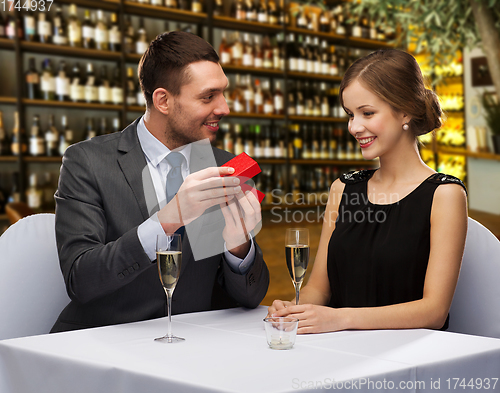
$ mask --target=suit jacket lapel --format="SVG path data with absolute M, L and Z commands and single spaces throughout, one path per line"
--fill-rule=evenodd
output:
M 144 220 L 150 217 L 153 212 L 148 212 L 148 205 L 158 207 L 158 203 L 156 200 L 156 196 L 145 158 L 137 136 L 137 124 L 141 118 L 139 118 L 122 131 L 122 135 L 117 149 L 123 153 L 118 159 L 118 163 L 128 183 L 131 188 L 142 213 Z M 155 204 L 146 203 L 146 198 L 150 199 L 154 197 Z

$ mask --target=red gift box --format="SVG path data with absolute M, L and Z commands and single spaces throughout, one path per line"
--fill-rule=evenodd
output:
M 245 153 L 243 152 L 226 163 L 221 166 L 227 167 L 231 167 L 235 169 L 234 173 L 227 176 L 235 176 L 247 178 L 251 178 L 260 173 L 261 170 L 257 162 Z M 264 200 L 265 194 L 258 190 L 257 190 L 244 182 L 241 186 L 243 192 L 245 193 L 249 190 L 253 192 L 256 196 L 260 203 Z
M 261 172 L 261 170 L 257 162 L 245 153 L 243 152 L 226 163 L 221 166 L 226 167 L 231 167 L 235 169 L 235 172 L 229 176 L 235 176 L 242 177 L 251 178 Z

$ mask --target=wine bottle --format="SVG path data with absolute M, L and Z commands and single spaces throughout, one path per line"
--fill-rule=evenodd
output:
M 69 101 L 70 97 L 70 81 L 66 71 L 66 64 L 64 60 L 61 60 L 59 64 L 59 69 L 57 74 L 55 78 L 56 94 L 57 100 L 62 101 Z
M 287 112 L 289 116 L 293 116 L 296 115 L 296 104 L 295 99 L 296 95 L 295 88 L 295 84 L 293 80 L 289 80 L 288 82 L 287 95 L 288 99 Z
M 301 29 L 308 29 L 309 25 L 309 19 L 307 15 L 303 6 L 300 6 L 299 11 L 296 17 L 295 22 L 295 27 Z
M 254 126 L 254 156 L 257 160 L 258 159 L 262 158 L 264 155 L 264 148 L 263 144 L 264 142 L 261 131 L 261 126 L 258 124 Z
M 84 20 L 82 24 L 82 44 L 84 48 L 93 49 L 95 48 L 95 26 L 91 19 L 90 10 L 86 9 L 84 12 Z
M 245 17 L 247 21 L 256 22 L 257 20 L 257 8 L 255 5 L 253 0 L 244 0 L 244 2 L 246 6 L 246 12 Z
M 275 25 L 279 24 L 279 16 L 277 8 L 277 5 L 275 0 L 269 0 L 268 3 L 268 23 L 271 24 Z
M 85 139 L 88 140 L 92 139 L 93 137 L 97 136 L 97 131 L 95 128 L 94 123 L 94 119 L 92 118 L 86 118 L 86 135 Z
M 37 26 L 38 38 L 41 43 L 52 43 L 52 22 L 50 18 L 49 13 L 45 12 L 39 12 L 38 17 Z
M 141 55 L 147 50 L 149 46 L 149 42 L 147 40 L 147 34 L 144 25 L 144 19 L 140 17 L 139 28 L 137 33 L 137 37 L 135 43 L 135 50 L 137 54 L 141 54 Z
M 79 63 L 75 63 L 73 67 L 72 72 L 70 88 L 70 100 L 74 102 L 83 102 L 85 97 L 84 90 L 84 86 L 83 79 L 81 76 L 81 71 Z
M 68 39 L 67 24 L 62 12 L 62 8 L 58 5 L 56 8 L 56 13 L 53 19 L 53 33 L 52 40 L 54 44 L 59 45 L 68 45 Z
M 226 34 L 226 30 L 222 30 L 221 35 L 221 42 L 219 46 L 219 51 L 220 61 L 222 65 L 232 64 L 231 63 L 231 56 L 230 47 L 227 41 Z
M 273 49 L 270 43 L 270 40 L 269 35 L 266 34 L 263 39 L 262 43 L 263 61 L 263 68 L 268 69 L 272 69 L 274 65 L 273 58 Z
M 304 92 L 302 89 L 302 83 L 301 81 L 297 81 L 296 85 L 295 94 L 295 115 L 299 116 L 303 116 L 305 113 L 305 101 Z
M 34 115 L 30 134 L 29 143 L 29 154 L 33 156 L 44 156 L 46 153 L 45 139 L 41 128 L 39 115 Z
M 253 54 L 253 58 L 254 62 L 253 66 L 256 68 L 263 68 L 263 53 L 261 41 L 260 36 L 259 37 L 258 35 L 254 37 Z
M 11 147 L 12 154 L 17 156 L 21 154 L 23 155 L 27 153 L 28 149 L 28 144 L 27 137 L 24 131 L 24 129 L 20 128 L 19 118 L 19 114 L 16 110 L 14 113 L 14 125 L 12 134 Z
M 254 113 L 255 111 L 254 92 L 251 80 L 251 76 L 247 74 L 246 78 L 246 82 L 245 87 L 243 91 L 244 107 L 244 112 L 249 113 Z
M 233 137 L 231 133 L 231 128 L 229 123 L 222 123 L 221 125 L 222 139 L 222 149 L 234 154 L 234 148 Z
M 29 58 L 29 67 L 25 75 L 26 87 L 26 97 L 30 99 L 40 99 L 40 76 L 36 68 L 35 62 L 35 58 Z
M 80 22 L 77 16 L 77 6 L 74 4 L 70 4 L 68 12 L 69 15 L 67 28 L 69 45 L 73 47 L 82 47 L 82 27 Z
M 285 156 L 285 138 L 281 136 L 283 135 L 283 134 L 281 126 L 275 126 L 274 131 L 274 138 L 273 136 L 274 144 L 273 142 L 274 148 L 274 158 L 284 158 Z
M 93 103 L 98 101 L 98 92 L 96 80 L 96 76 L 94 71 L 94 67 L 92 63 L 88 62 L 86 68 L 86 79 L 84 87 L 84 100 L 88 103 Z
M 199 13 L 203 12 L 203 6 L 201 1 L 199 0 L 192 0 L 191 3 L 191 11 L 195 13 Z
M 231 64 L 237 66 L 241 66 L 243 63 L 243 45 L 240 39 L 239 31 L 234 33 L 234 38 L 233 42 L 231 46 Z
M 119 132 L 121 129 L 120 119 L 118 117 L 114 117 L 112 123 L 112 132 Z
M 273 96 L 274 112 L 277 115 L 283 115 L 284 113 L 284 98 L 283 94 L 281 90 L 281 82 L 279 81 L 275 81 L 275 87 Z
M 113 104 L 118 105 L 122 104 L 123 102 L 123 87 L 121 75 L 121 71 L 119 67 L 116 67 L 114 70 L 113 80 L 111 86 L 111 99 Z
M 241 80 L 241 76 L 240 74 L 236 74 L 235 79 L 235 87 L 232 92 L 231 95 L 232 107 L 232 111 L 238 113 L 244 112 L 244 98 L 243 94 L 244 88 L 243 90 Z
M 244 152 L 250 156 L 250 157 L 254 157 L 254 126 L 252 125 L 244 125 L 243 128 L 243 134 Z
M 111 13 L 109 29 L 109 50 L 114 51 L 121 51 L 121 33 L 116 13 Z
M 330 17 L 329 12 L 325 9 L 323 9 L 320 14 L 319 19 L 319 30 L 320 32 L 329 33 L 331 28 Z
M 311 145 L 309 129 L 307 124 L 302 124 L 301 128 L 302 140 L 302 158 L 305 159 L 311 159 Z
M 264 115 L 265 114 L 274 114 L 275 112 L 274 99 L 272 94 L 270 90 L 270 84 L 269 80 L 264 80 L 262 84 L 263 106 Z
M 110 133 L 110 131 L 108 128 L 107 124 L 107 120 L 105 117 L 101 117 L 100 120 L 100 124 L 98 134 L 101 135 L 105 135 Z
M 42 99 L 47 100 L 55 100 L 55 77 L 52 68 L 52 63 L 50 59 L 45 59 L 43 62 L 43 69 L 41 79 L 41 95 Z
M 102 65 L 101 68 L 99 78 L 97 83 L 97 87 L 98 101 L 103 104 L 111 103 L 111 89 L 110 82 L 108 76 L 108 71 L 106 65 Z
M 272 158 L 274 153 L 272 143 L 271 130 L 269 125 L 264 125 L 262 128 L 262 135 L 263 133 L 262 142 L 262 156 L 265 158 Z
M 242 64 L 243 66 L 252 67 L 254 66 L 254 55 L 253 46 L 251 41 L 250 34 L 246 33 L 244 33 L 243 46 L 243 51 Z
M 101 50 L 109 50 L 109 35 L 108 28 L 105 16 L 103 10 L 97 10 L 97 21 L 95 25 L 95 41 L 96 49 Z
M 215 0 L 215 6 L 213 11 L 213 15 L 216 16 L 220 16 L 224 15 L 223 0 Z
M 231 17 L 232 17 L 239 20 L 245 20 L 246 18 L 246 14 L 247 8 L 243 0 L 233 0 L 233 1 L 231 9 Z
M 40 209 L 42 206 L 43 196 L 43 192 L 38 183 L 38 177 L 36 173 L 31 173 L 29 177 L 29 187 L 26 191 L 27 203 L 30 208 L 34 210 Z
M 189 10 L 190 6 L 189 5 L 189 0 L 178 0 L 178 4 L 177 8 L 184 11 Z
M 68 127 L 67 118 L 66 114 L 61 117 L 61 131 L 59 139 L 59 144 L 58 148 L 60 157 L 61 156 L 63 156 L 66 150 L 70 145 L 74 143 L 74 134 L 72 130 Z
M 126 81 L 127 89 L 127 94 L 126 101 L 127 105 L 131 106 L 133 105 L 137 105 L 137 98 L 136 85 L 134 79 L 134 72 L 132 68 L 128 66 L 127 71 L 127 83 Z
M 126 16 L 124 31 L 124 37 L 125 53 L 135 53 L 135 37 L 134 28 L 131 22 L 130 14 Z
M 303 36 L 299 34 L 298 39 L 298 43 L 296 44 L 297 58 L 297 71 L 301 72 L 305 72 L 307 71 L 306 62 L 306 54 L 305 47 L 303 43 Z
M 234 124 L 234 154 L 237 155 L 241 154 L 244 150 L 243 140 L 243 136 L 241 124 Z
M 257 21 L 261 23 L 268 23 L 268 10 L 266 4 L 264 0 L 260 0 L 259 3 L 259 5 L 257 9 Z
M 254 84 L 255 84 L 254 101 L 254 112 L 258 114 L 263 114 L 264 112 L 264 98 L 262 88 L 260 84 L 260 80 L 259 79 L 255 79 Z
M 45 133 L 46 152 L 47 156 L 58 156 L 59 154 L 58 143 L 59 145 L 59 133 L 55 125 L 54 115 L 50 113 L 49 118 L 48 127 Z
M 298 71 L 298 59 L 299 55 L 295 42 L 295 38 L 294 33 L 290 33 L 288 36 L 288 40 L 286 46 L 286 50 L 288 57 L 288 70 L 291 71 Z
M 23 21 L 24 23 L 24 37 L 26 41 L 37 41 L 36 26 L 36 19 L 34 13 L 30 10 L 24 13 Z M 2 28 L 3 26 L 3 20 L 1 20 L 0 23 L 2 23 Z
M 4 126 L 3 116 L 3 112 L 0 111 L 0 156 L 6 156 L 11 155 L 11 151 L 10 140 Z
M 288 157 L 293 157 L 294 159 L 298 159 L 302 158 L 303 141 L 300 132 L 300 128 L 299 124 L 291 124 L 290 127 L 292 144 L 291 145 L 291 153 Z

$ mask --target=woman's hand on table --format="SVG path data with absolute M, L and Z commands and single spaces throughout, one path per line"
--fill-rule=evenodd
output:
M 268 308 L 268 316 L 279 317 L 283 317 L 287 316 L 299 319 L 297 334 L 320 333 L 342 330 L 346 329 L 342 315 L 342 310 L 329 307 L 310 304 L 302 304 L 296 305 L 288 301 L 275 300 L 272 305 Z

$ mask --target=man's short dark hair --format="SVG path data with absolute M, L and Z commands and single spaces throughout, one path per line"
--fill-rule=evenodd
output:
M 219 63 L 219 57 L 211 45 L 202 38 L 194 34 L 181 31 L 173 31 L 158 35 L 151 43 L 139 62 L 138 70 L 139 80 L 148 107 L 153 107 L 152 94 L 158 88 L 165 88 L 167 91 L 175 96 L 180 94 L 181 87 L 189 81 L 189 73 L 185 71 L 189 64 L 200 61 L 211 61 L 215 63 Z

